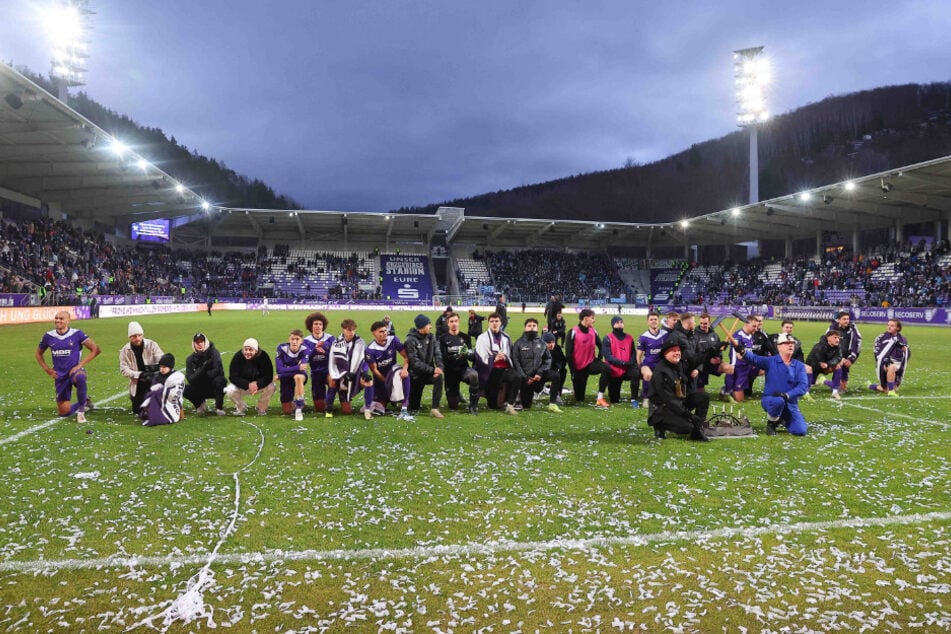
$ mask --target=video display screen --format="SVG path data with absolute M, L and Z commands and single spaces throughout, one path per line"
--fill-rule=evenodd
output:
M 158 242 L 162 243 L 169 242 L 170 238 L 170 221 L 167 219 L 156 219 L 147 221 L 131 223 L 131 239 L 149 242 Z

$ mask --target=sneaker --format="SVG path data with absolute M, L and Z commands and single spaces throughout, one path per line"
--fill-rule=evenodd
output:
M 476 403 L 470 403 L 468 407 L 468 413 L 472 415 L 477 415 L 478 413 L 478 407 Z
M 520 402 L 516 402 L 513 406 L 513 408 L 517 411 L 523 411 L 524 408 Z
M 207 411 L 207 406 L 205 402 L 202 402 L 196 409 L 196 413 L 201 414 L 205 414 Z
M 560 396 L 555 398 L 550 402 L 558 406 L 565 406 L 565 403 L 563 399 Z
M 889 398 L 900 398 L 900 396 L 898 392 L 894 390 L 892 390 L 886 393 Z
M 650 401 L 649 398 L 644 398 L 641 405 L 644 408 L 649 408 Z
M 695 427 L 692 431 L 689 436 L 689 440 L 704 442 L 710 442 L 710 438 L 708 438 L 701 428 Z
M 810 392 L 807 391 L 803 396 L 803 400 L 810 402 L 815 402 L 815 399 Z
M 216 409 L 215 412 L 216 415 L 220 416 L 224 416 L 226 415 L 226 411 L 223 409 Z
M 768 419 L 766 426 L 766 436 L 773 436 L 777 435 L 777 430 L 779 419 L 777 418 L 776 420 L 772 420 Z
M 87 411 L 91 411 L 95 409 L 95 406 L 91 398 L 87 398 L 84 405 L 84 410 Z
M 835 400 L 841 400 L 841 397 L 838 390 L 837 389 L 833 389 L 831 394 L 831 398 Z
M 363 410 L 365 420 L 369 421 L 374 419 L 373 418 L 374 413 L 372 407 L 366 408 L 368 407 L 364 407 Z
M 76 414 L 76 419 L 77 423 L 86 423 L 87 421 L 85 414 L 83 411 L 78 411 Z
M 236 416 L 238 416 L 242 417 L 246 415 L 246 411 L 247 409 L 248 408 L 245 407 L 241 408 L 236 408 L 235 413 Z
M 637 399 L 633 399 L 630 401 L 632 409 L 637 409 L 641 406 L 640 405 L 639 401 Z
M 563 413 L 563 410 L 560 409 L 558 405 L 553 402 L 547 406 L 547 410 L 554 413 Z
M 333 418 L 333 413 L 330 411 L 326 411 L 324 415 L 325 418 L 329 419 Z
M 596 407 L 598 407 L 604 409 L 608 409 L 612 406 L 611 405 L 606 399 L 602 397 L 603 398 L 598 398 L 596 401 Z
M 512 404 L 506 403 L 503 411 L 504 411 L 505 414 L 514 416 L 518 415 L 518 411 L 516 410 Z
M 440 410 L 435 408 L 430 410 L 430 416 L 437 419 L 443 419 L 446 417 L 439 411 Z
M 299 408 L 295 410 L 294 419 L 296 422 L 300 422 L 304 420 L 303 413 L 302 409 Z
M 415 417 L 410 414 L 407 410 L 402 410 L 396 417 L 397 421 L 412 422 L 416 422 Z
M 266 416 L 267 414 L 267 410 L 262 410 L 255 408 L 256 414 L 259 416 Z
M 665 439 L 666 437 L 666 433 L 665 429 L 661 428 L 655 426 L 653 429 L 654 429 L 654 438 L 659 439 Z

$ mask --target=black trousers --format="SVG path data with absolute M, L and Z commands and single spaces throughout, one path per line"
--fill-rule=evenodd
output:
M 408 404 L 408 409 L 412 411 L 416 411 L 420 409 L 423 391 L 426 385 L 433 385 L 432 396 L 432 409 L 438 409 L 440 405 L 444 383 L 444 375 L 435 376 L 431 375 L 420 375 L 410 373 L 410 392 Z
M 478 372 L 473 368 L 467 368 L 462 372 L 447 370 L 445 374 L 445 389 L 449 410 L 456 410 L 460 400 L 460 383 L 465 382 L 469 387 L 469 403 L 476 403 L 478 399 Z
M 655 408 L 653 400 L 651 406 L 652 412 L 649 418 L 649 424 L 657 429 L 661 429 L 679 434 L 688 434 L 692 432 L 695 426 L 688 416 L 680 415 L 669 410 L 664 407 Z M 706 419 L 709 407 L 710 399 L 709 395 L 704 392 L 691 392 L 683 402 L 683 406 L 688 413 L 692 413 L 702 419 Z
M 562 387 L 562 379 L 557 371 L 550 369 L 540 374 L 541 380 L 537 382 L 530 384 L 525 381 L 520 381 L 520 401 L 523 408 L 527 409 L 531 407 L 535 395 L 541 392 L 545 384 L 551 382 L 549 402 L 554 402 L 560 395 Z
M 490 372 L 486 383 L 483 388 L 489 409 L 502 409 L 505 404 L 514 404 L 515 398 L 519 391 L 521 380 L 519 372 L 512 368 L 493 368 Z
M 613 376 L 610 365 L 602 372 L 599 384 L 599 391 L 603 392 L 607 389 L 609 399 L 611 403 L 619 403 L 622 384 L 626 381 L 630 381 L 631 385 L 631 400 L 637 400 L 639 396 L 639 388 L 641 377 L 639 368 L 635 367 L 625 368 L 625 373 L 621 376 L 617 377 Z
M 207 399 L 212 398 L 215 400 L 215 409 L 223 409 L 224 401 L 224 391 L 227 381 L 224 376 L 218 376 L 213 379 L 197 382 L 192 382 L 185 386 L 183 394 L 184 398 L 193 404 L 196 408 Z
M 582 369 L 576 369 L 572 374 L 572 385 L 576 402 L 583 402 L 588 378 L 592 375 L 600 375 L 607 367 L 606 363 L 596 358 L 592 363 Z
M 151 381 L 143 381 L 139 380 L 136 385 L 136 389 L 135 393 L 130 395 L 132 410 L 133 414 L 138 414 L 141 406 L 145 399 L 149 396 L 151 388 Z

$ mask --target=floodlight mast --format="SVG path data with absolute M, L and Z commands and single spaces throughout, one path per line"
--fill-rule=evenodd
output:
M 769 119 L 766 101 L 766 89 L 770 81 L 770 76 L 768 60 L 763 56 L 763 46 L 734 50 L 733 62 L 736 97 L 738 106 L 737 119 L 738 126 L 749 130 L 750 139 L 749 204 L 759 202 L 758 173 L 758 127 Z
M 90 18 L 94 13 L 89 7 L 89 0 L 54 0 L 46 15 L 47 28 L 52 43 L 51 76 L 56 82 L 58 90 L 58 98 L 65 103 L 67 101 L 69 88 L 84 85 L 85 61 L 88 57 L 89 42 L 88 33 L 91 29 Z

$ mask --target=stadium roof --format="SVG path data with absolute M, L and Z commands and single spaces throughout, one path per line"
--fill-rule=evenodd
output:
M 0 64 L 0 188 L 7 190 L 4 195 L 35 206 L 45 204 L 79 218 L 96 219 L 111 225 L 119 217 L 132 220 L 158 210 L 164 215 L 178 215 L 194 212 L 201 202 L 198 196 L 186 188 L 176 191 L 176 180 L 157 167 L 147 162 L 140 164 L 141 158 L 128 148 L 120 155 L 110 135 L 28 79 L 4 64 Z
M 200 197 L 159 168 L 128 149 L 121 156 L 112 150 L 115 139 L 16 71 L 0 63 L 0 195 L 39 206 L 42 202 L 80 219 L 94 220 L 126 233 L 130 222 L 159 217 L 180 218 L 175 239 L 187 243 L 218 235 L 278 241 L 378 243 L 389 248 L 403 244 L 426 244 L 437 234 L 445 233 L 449 241 L 503 248 L 531 246 L 594 249 L 612 246 L 667 246 L 731 244 L 756 239 L 775 240 L 816 238 L 817 232 L 865 230 L 893 226 L 896 222 L 915 223 L 951 219 L 951 157 L 946 157 L 729 210 L 724 210 L 690 219 L 688 223 L 629 223 L 568 220 L 467 217 L 459 210 L 440 209 L 436 215 L 387 214 L 319 211 L 233 209 L 214 206 L 202 214 Z

